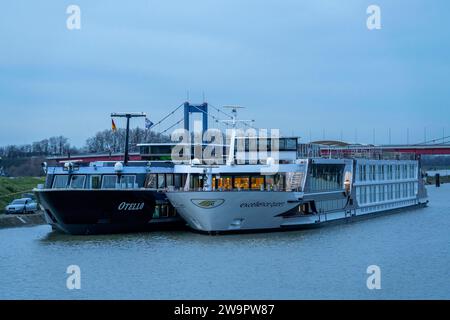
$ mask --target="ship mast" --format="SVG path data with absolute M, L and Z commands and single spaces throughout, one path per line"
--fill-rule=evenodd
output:
M 130 120 L 131 118 L 140 117 L 146 117 L 146 114 L 142 112 L 138 113 L 111 113 L 111 118 L 126 118 L 127 121 L 126 126 L 125 148 L 124 154 L 124 158 L 123 162 L 124 166 L 126 166 L 128 162 L 129 158 L 129 130 Z
M 239 106 L 224 106 L 224 108 L 230 108 L 232 113 L 231 120 L 219 120 L 222 122 L 226 122 L 231 123 L 231 128 L 232 126 L 231 132 L 230 143 L 229 152 L 226 163 L 229 166 L 234 164 L 235 160 L 234 151 L 235 145 L 236 133 L 237 123 L 240 122 L 245 123 L 250 122 L 254 122 L 254 120 L 238 120 L 237 117 L 237 111 L 238 109 L 242 109 L 245 107 Z

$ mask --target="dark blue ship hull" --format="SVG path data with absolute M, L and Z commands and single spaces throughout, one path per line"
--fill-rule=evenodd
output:
M 44 209 L 47 221 L 55 228 L 63 232 L 77 235 L 96 234 L 121 233 L 180 228 L 184 228 L 185 224 L 168 201 L 164 193 L 151 190 L 102 190 L 45 189 L 35 191 L 36 195 L 41 205 Z

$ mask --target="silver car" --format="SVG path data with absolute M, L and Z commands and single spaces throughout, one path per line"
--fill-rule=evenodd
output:
M 15 200 L 5 208 L 7 214 L 20 213 L 20 214 L 31 213 L 35 212 L 38 208 L 37 203 L 36 201 L 30 198 L 20 198 L 22 199 L 17 199 Z

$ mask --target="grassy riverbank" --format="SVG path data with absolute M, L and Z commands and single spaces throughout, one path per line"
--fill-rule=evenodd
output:
M 14 178 L 0 177 L 0 213 L 4 211 L 5 206 L 10 203 L 13 199 L 20 198 L 23 193 L 28 193 L 40 183 L 44 183 L 45 179 L 44 177 L 18 177 Z

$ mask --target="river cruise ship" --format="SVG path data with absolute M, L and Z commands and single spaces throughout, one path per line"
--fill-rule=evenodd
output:
M 129 162 L 127 166 L 123 166 L 121 162 L 96 161 L 85 165 L 70 162 L 46 168 L 47 174 L 45 184 L 34 190 L 39 202 L 43 209 L 47 222 L 56 229 L 71 234 L 93 234 L 116 233 L 155 230 L 156 229 L 178 228 L 185 225 L 184 221 L 180 218 L 165 196 L 165 190 L 182 186 L 184 182 L 181 174 L 174 174 L 173 164 L 161 162 L 149 162 L 145 161 Z
M 339 159 L 308 158 L 293 160 L 292 163 L 227 165 L 213 166 L 193 165 L 175 166 L 175 172 L 186 174 L 186 183 L 183 190 L 173 190 L 166 193 L 173 206 L 193 229 L 204 232 L 213 233 L 290 229 L 313 227 L 334 222 L 350 221 L 371 216 L 376 216 L 404 209 L 426 206 L 428 202 L 418 160 L 380 160 L 359 158 Z

